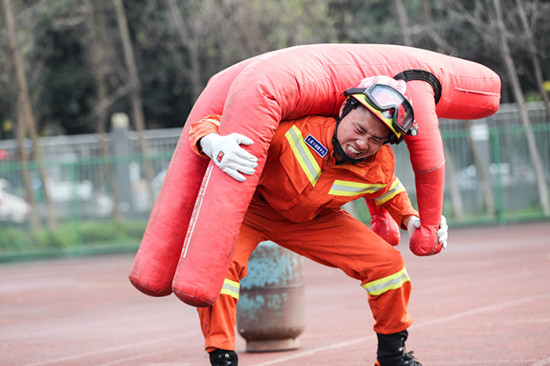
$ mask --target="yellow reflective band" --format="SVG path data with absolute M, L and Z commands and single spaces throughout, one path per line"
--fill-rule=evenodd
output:
M 203 120 L 206 121 L 216 124 L 219 128 L 220 124 L 220 121 L 216 119 L 212 118 L 208 118 L 206 119 Z
M 240 286 L 239 282 L 234 281 L 227 279 L 225 279 L 220 294 L 224 295 L 228 295 L 233 297 L 238 300 L 239 298 Z
M 296 126 L 292 126 L 292 127 L 285 135 L 299 164 L 313 186 L 315 185 L 319 177 L 321 170 L 310 150 L 304 141 L 303 137 L 300 130 Z
M 374 200 L 377 206 L 379 206 L 383 204 L 393 198 L 398 194 L 402 192 L 405 192 L 405 188 L 397 177 L 393 182 L 391 188 L 383 195 L 379 197 Z
M 335 180 L 335 181 L 329 192 L 330 195 L 345 196 L 353 196 L 367 194 L 376 192 L 386 187 L 386 185 L 382 184 L 370 184 L 339 180 Z
M 390 290 L 399 288 L 406 282 L 411 281 L 407 273 L 405 267 L 402 270 L 394 274 L 384 278 L 364 284 L 362 287 L 365 288 L 369 295 L 376 296 L 384 293 Z

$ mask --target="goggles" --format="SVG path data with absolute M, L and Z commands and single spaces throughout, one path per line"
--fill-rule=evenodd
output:
M 412 106 L 407 98 L 393 87 L 383 84 L 374 84 L 366 88 L 351 88 L 344 91 L 345 96 L 352 97 L 368 109 L 390 128 L 396 139 L 390 139 L 390 143 L 399 143 L 403 138 L 405 134 L 416 135 L 417 131 L 414 122 L 414 114 Z

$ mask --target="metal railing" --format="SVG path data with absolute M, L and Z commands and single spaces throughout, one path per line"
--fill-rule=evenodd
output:
M 86 224 L 90 231 L 99 230 L 112 220 L 117 203 L 122 215 L 122 220 L 133 225 L 133 236 L 128 237 L 136 246 L 144 229 L 156 195 L 159 190 L 182 129 L 151 130 L 146 132 L 149 154 L 146 158 L 139 154 L 137 134 L 133 131 L 117 129 L 105 136 L 112 155 L 105 158 L 100 155 L 98 135 L 65 136 L 42 138 L 40 142 L 43 159 L 42 166 L 48 180 L 49 193 L 60 228 L 70 233 L 69 239 L 51 238 L 59 246 L 92 242 L 94 235 L 86 234 Z M 541 206 L 537 177 L 529 151 L 525 128 L 519 121 L 518 113 L 514 106 L 506 105 L 490 118 L 470 122 L 442 120 L 440 124 L 446 155 L 446 179 L 444 213 L 451 225 L 469 225 L 479 223 L 501 223 L 528 220 L 548 219 Z M 17 160 L 17 142 L 10 140 L 0 142 L 0 226 L 0 253 L 11 248 L 32 248 L 35 241 L 38 246 L 48 246 L 48 236 L 57 235 L 45 228 L 41 239 L 30 233 L 28 216 L 31 209 L 23 187 L 21 173 L 22 165 Z M 544 180 L 547 190 L 550 182 L 550 123 L 544 109 L 538 104 L 531 104 L 529 111 L 532 128 L 543 169 Z M 407 189 L 412 200 L 416 200 L 414 177 L 405 144 L 396 147 L 396 173 Z M 36 207 L 42 220 L 47 213 L 37 162 L 29 162 L 28 167 L 32 174 L 32 186 L 36 201 Z M 155 176 L 150 185 L 145 178 L 143 166 L 145 161 L 152 163 Z M 361 219 L 368 221 L 368 213 L 364 204 L 356 200 L 355 210 Z M 107 236 L 102 242 L 117 242 L 116 237 L 111 240 Z M 17 240 L 27 240 L 25 245 L 15 245 Z M 118 197 L 114 197 L 113 187 L 118 191 Z M 115 179 L 109 181 L 109 173 Z

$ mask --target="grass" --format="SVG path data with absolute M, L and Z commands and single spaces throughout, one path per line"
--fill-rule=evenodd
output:
M 72 222 L 62 223 L 53 231 L 43 229 L 32 231 L 25 226 L 18 226 L 0 227 L 1 232 L 0 239 L 0 261 L 9 261 L 27 258 L 60 256 L 64 255 L 76 255 L 90 253 L 119 252 L 137 249 L 145 231 L 147 222 L 141 220 L 131 221 L 83 221 L 76 224 Z

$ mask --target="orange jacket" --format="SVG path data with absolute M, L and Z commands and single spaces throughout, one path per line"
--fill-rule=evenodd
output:
M 393 152 L 389 146 L 385 145 L 372 157 L 358 164 L 344 163 L 336 165 L 332 143 L 332 138 L 336 122 L 335 118 L 320 116 L 310 116 L 300 119 L 281 122 L 272 138 L 265 165 L 256 190 L 267 202 L 283 216 L 294 222 L 303 222 L 311 220 L 326 209 L 336 209 L 348 202 L 361 197 L 374 200 L 379 207 L 384 207 L 403 228 L 402 220 L 405 216 L 414 215 L 418 216 L 418 212 L 413 208 L 404 187 L 394 173 L 395 160 Z M 190 133 L 190 145 L 196 153 L 202 155 L 197 144 L 200 138 L 211 132 L 217 132 L 221 116 L 211 115 L 192 125 Z

